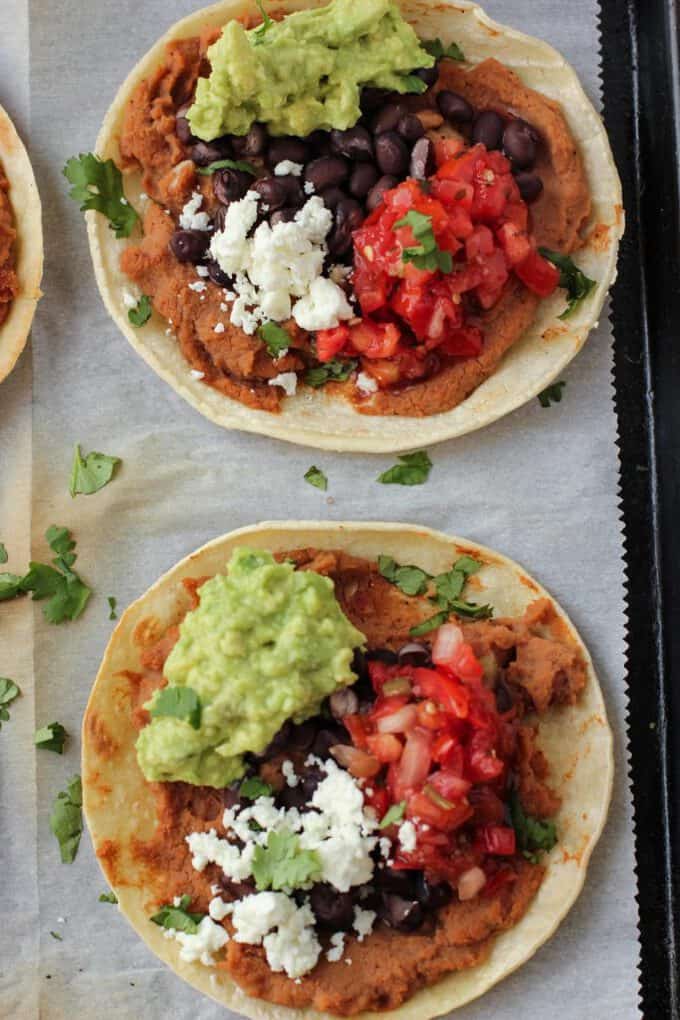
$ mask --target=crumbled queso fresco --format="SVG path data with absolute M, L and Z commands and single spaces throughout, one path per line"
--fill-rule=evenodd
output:
M 210 863 L 216 863 L 229 879 L 238 882 L 252 877 L 252 863 L 257 846 L 266 847 L 270 832 L 296 834 L 301 851 L 315 850 L 320 863 L 320 873 L 314 880 L 329 883 L 340 893 L 370 881 L 374 870 L 372 852 L 378 843 L 378 821 L 371 809 L 365 809 L 362 790 L 353 777 L 330 760 L 325 762 L 311 756 L 307 761 L 326 772 L 310 800 L 311 810 L 302 813 L 295 808 L 277 808 L 272 796 L 261 796 L 246 807 L 226 808 L 223 817 L 224 837 L 215 830 L 191 833 L 186 838 L 194 869 L 200 872 Z M 212 965 L 214 953 L 230 939 L 227 931 L 217 922 L 230 915 L 236 942 L 263 946 L 270 968 L 296 979 L 313 969 L 322 951 L 315 927 L 315 918 L 307 898 L 297 903 L 291 888 L 278 891 L 260 891 L 233 903 L 226 903 L 216 894 L 210 902 L 209 915 L 201 920 L 197 934 L 192 935 L 172 930 L 165 934 L 181 943 L 180 958 Z M 361 942 L 372 930 L 376 917 L 376 912 L 355 907 L 353 929 Z M 343 958 L 346 933 L 338 932 L 331 937 L 327 957 L 333 963 Z M 294 786 L 298 780 L 291 762 L 286 762 L 283 771 L 287 783 Z M 297 886 L 298 891 L 312 888 L 313 881 Z M 226 833 L 242 842 L 242 848 L 228 839 Z
M 310 196 L 291 222 L 279 222 L 273 226 L 264 221 L 249 235 L 258 218 L 260 195 L 250 190 L 243 198 L 230 204 L 225 215 L 223 229 L 215 233 L 210 244 L 210 253 L 222 270 L 234 279 L 230 321 L 251 336 L 266 321 L 283 322 L 292 317 L 301 328 L 310 332 L 338 326 L 341 321 L 351 319 L 354 314 L 341 285 L 323 275 L 324 260 L 327 254 L 326 238 L 332 227 L 332 215 L 319 196 Z M 187 229 L 206 229 L 207 214 L 200 211 L 203 195 L 195 191 L 180 215 L 180 225 Z M 196 284 L 190 284 L 191 289 L 199 291 Z

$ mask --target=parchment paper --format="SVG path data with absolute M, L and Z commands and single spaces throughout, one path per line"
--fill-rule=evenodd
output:
M 191 990 L 154 959 L 113 906 L 97 902 L 104 885 L 86 834 L 75 863 L 63 866 L 47 822 L 53 798 L 79 768 L 79 727 L 89 689 L 111 629 L 106 598 L 112 594 L 123 607 L 180 557 L 217 534 L 254 521 L 273 518 L 380 519 L 418 522 L 481 541 L 519 560 L 546 585 L 568 610 L 594 655 L 617 740 L 617 781 L 610 819 L 580 900 L 557 934 L 526 967 L 459 1015 L 464 1020 L 549 1016 L 576 1020 L 637 1017 L 637 942 L 631 806 L 626 776 L 622 543 L 617 504 L 618 460 L 611 380 L 611 334 L 605 320 L 565 375 L 567 386 L 562 403 L 545 410 L 535 402 L 483 432 L 434 448 L 431 481 L 418 488 L 382 487 L 374 479 L 394 458 L 324 454 L 222 430 L 204 421 L 148 370 L 109 321 L 95 287 L 81 214 L 68 198 L 61 168 L 69 155 L 91 149 L 105 111 L 123 77 L 161 32 L 196 6 L 189 0 L 30 0 L 31 149 L 44 207 L 46 243 L 45 294 L 33 332 L 32 556 L 47 559 L 43 533 L 51 523 L 69 525 L 78 541 L 78 568 L 96 593 L 81 620 L 54 627 L 26 602 L 0 607 L 0 674 L 9 661 L 25 693 L 0 733 L 0 860 L 4 914 L 0 932 L 0 1015 L 25 1020 L 124 1018 L 216 1020 L 229 1014 Z M 11 567 L 19 570 L 27 558 L 31 369 L 25 356 L 17 374 L 0 389 L 1 537 L 12 549 Z M 554 43 L 577 68 L 592 98 L 599 98 L 597 6 L 595 0 L 488 0 L 490 14 Z M 124 458 L 118 478 L 100 493 L 72 501 L 66 489 L 74 442 Z M 64 757 L 32 750 L 32 726 L 60 720 L 71 734 Z M 14 31 L 14 44 L 0 64 L 0 96 L 27 71 L 25 33 Z M 0 14 L 0 41 L 8 49 L 6 24 L 21 29 L 26 0 L 4 0 Z M 329 474 L 328 495 L 308 486 L 301 477 L 313 462 Z M 34 620 L 35 699 L 31 696 L 30 620 Z

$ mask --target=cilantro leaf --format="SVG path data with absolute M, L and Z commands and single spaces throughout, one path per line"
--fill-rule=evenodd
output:
M 63 941 L 63 936 L 59 933 L 55 931 L 51 930 L 50 929 L 49 933 L 54 939 L 59 941 Z
M 402 248 L 402 262 L 412 262 L 417 268 L 427 270 L 440 270 L 445 273 L 451 273 L 453 265 L 451 253 L 439 249 L 434 236 L 431 217 L 412 209 L 402 218 L 394 223 L 395 228 L 410 228 L 417 242 L 415 246 Z
M 274 322 L 269 321 L 258 328 L 258 335 L 265 344 L 268 352 L 272 358 L 277 359 L 283 355 L 288 349 L 291 342 L 291 338 L 287 331 Z
M 196 172 L 201 175 L 211 175 L 218 170 L 223 169 L 235 169 L 252 175 L 257 177 L 257 171 L 253 165 L 244 161 L 237 161 L 229 159 L 223 159 L 214 162 L 204 167 L 196 167 Z
M 378 568 L 381 575 L 387 580 L 394 584 L 407 595 L 414 596 L 422 594 L 426 589 L 431 576 L 421 569 L 413 565 L 399 565 L 392 557 L 382 555 L 378 556 Z
M 55 800 L 50 818 L 50 829 L 57 839 L 59 844 L 62 863 L 71 863 L 76 857 L 82 833 L 83 824 L 82 819 L 82 790 L 81 779 L 79 775 L 75 775 L 69 782 L 66 791 L 59 792 Z
M 560 278 L 559 285 L 567 291 L 568 304 L 564 312 L 558 317 L 562 320 L 568 318 L 578 306 L 590 293 L 596 286 L 596 281 L 589 278 L 578 267 L 569 256 L 541 247 L 538 252 L 560 270 Z
M 566 381 L 559 381 L 550 385 L 540 393 L 538 395 L 538 399 L 542 407 L 546 408 L 551 406 L 552 403 L 557 403 L 561 402 L 563 394 L 563 390 L 566 385 Z
M 109 607 L 109 620 L 115 620 L 118 618 L 116 610 L 117 599 L 112 596 L 108 596 L 107 600 Z
M 184 720 L 196 730 L 200 728 L 202 711 L 202 705 L 198 694 L 190 687 L 171 686 L 164 688 L 157 693 L 150 709 L 150 716 L 155 717 L 176 717 Z
M 413 453 L 399 455 L 398 458 L 401 463 L 396 465 L 384 472 L 378 477 L 377 481 L 383 484 L 418 485 L 426 481 L 432 467 L 432 463 L 426 451 L 418 451 Z
M 73 621 L 81 615 L 91 595 L 91 591 L 78 576 L 68 568 L 62 573 L 50 566 L 41 563 L 31 562 L 29 571 L 20 583 L 23 591 L 31 591 L 34 600 L 50 599 L 43 608 L 43 614 L 48 623 L 59 624 L 67 620 Z
M 115 893 L 111 891 L 107 892 L 101 893 L 98 898 L 99 902 L 103 903 L 118 904 L 118 899 Z
M 318 878 L 321 872 L 321 863 L 317 851 L 301 850 L 297 836 L 289 831 L 269 831 L 266 846 L 258 845 L 255 850 L 251 867 L 258 891 L 270 889 L 277 890 L 298 888 Z
M 83 153 L 76 157 L 70 157 L 63 170 L 64 175 L 72 186 L 68 195 L 80 204 L 81 211 L 94 210 L 102 213 L 108 218 L 117 238 L 129 237 L 138 220 L 138 215 L 135 210 L 124 197 L 121 172 L 112 159 L 100 160 L 94 153 Z
M 493 606 L 487 604 L 481 605 L 463 600 L 457 599 L 448 603 L 448 610 L 462 617 L 473 619 L 484 619 L 493 617 Z
M 311 387 L 317 388 L 325 384 L 330 381 L 345 381 L 358 366 L 358 361 L 354 360 L 341 360 L 334 359 L 309 369 L 306 373 L 304 378 L 304 382 Z
M 75 562 L 77 555 L 74 551 L 76 543 L 72 538 L 69 529 L 62 526 L 51 525 L 45 533 L 45 537 L 53 552 L 57 553 L 57 559 L 52 561 L 54 565 L 63 569 L 70 569 Z
M 150 319 L 152 312 L 152 308 L 151 301 L 148 295 L 142 294 L 136 305 L 128 310 L 128 319 L 130 323 L 136 327 L 141 327 Z
M 458 601 L 468 577 L 480 570 L 483 565 L 471 556 L 466 555 L 458 558 L 450 571 L 436 576 L 433 580 L 436 593 L 436 601 L 442 608 L 446 608 L 452 603 Z
M 406 805 L 406 801 L 402 801 L 392 805 L 388 810 L 379 824 L 380 829 L 386 828 L 398 822 L 404 817 Z
M 478 572 L 482 568 L 483 563 L 468 555 L 462 555 L 454 564 L 453 570 L 454 569 L 463 573 L 466 577 L 466 578 Z
M 68 734 L 63 725 L 58 722 L 54 722 L 38 729 L 35 734 L 34 741 L 35 746 L 40 749 L 52 751 L 59 754 L 63 754 L 64 744 Z
M 8 560 L 8 554 L 4 543 L 0 542 L 0 564 L 5 564 Z
M 328 486 L 328 479 L 324 472 L 316 466 L 311 466 L 304 475 L 304 479 L 311 485 L 320 489 L 325 492 Z
M 252 31 L 253 45 L 259 45 L 263 40 L 263 38 L 267 31 L 275 24 L 267 13 L 264 7 L 262 0 L 255 0 L 257 6 L 263 18 L 262 24 Z
M 169 904 L 162 906 L 160 910 L 149 918 L 152 922 L 166 929 L 172 929 L 190 934 L 196 934 L 199 924 L 205 915 L 197 913 L 189 913 L 188 908 L 192 899 L 186 894 L 181 897 L 178 905 Z
M 410 628 L 409 634 L 414 637 L 420 637 L 438 628 L 448 621 L 449 615 L 448 610 L 444 610 Z
M 69 490 L 72 498 L 79 494 L 93 494 L 105 486 L 112 478 L 115 470 L 121 462 L 120 458 L 93 451 L 83 457 L 78 443 L 75 448 L 69 486 Z
M 417 75 L 413 74 L 409 74 L 400 77 L 400 87 L 398 91 L 409 94 L 422 94 L 427 91 L 428 85 Z
M 421 47 L 437 60 L 444 58 L 449 58 L 461 62 L 466 60 L 465 56 L 461 48 L 454 42 L 444 45 L 439 37 L 431 40 L 421 41 Z
M 523 851 L 525 857 L 536 862 L 538 852 L 548 852 L 557 844 L 557 835 L 555 823 L 548 820 L 541 820 L 526 814 L 523 809 L 516 789 L 512 794 L 510 800 L 510 812 L 512 824 L 515 830 L 518 848 Z
M 5 572 L 0 574 L 0 601 L 12 599 L 23 593 L 22 582 L 22 578 L 18 575 Z
M 0 729 L 3 723 L 10 719 L 10 715 L 7 706 L 13 702 L 22 692 L 16 683 L 10 679 L 5 677 L 0 677 Z
M 264 796 L 271 796 L 273 789 L 270 785 L 262 780 L 257 776 L 253 776 L 243 780 L 239 788 L 239 794 L 240 796 L 253 801 Z

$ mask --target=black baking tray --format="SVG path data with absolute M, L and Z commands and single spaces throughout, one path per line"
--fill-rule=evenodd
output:
M 621 458 L 621 507 L 625 532 L 627 580 L 629 717 L 641 939 L 641 1009 L 646 1020 L 680 1020 L 680 540 L 680 72 L 677 0 L 601 0 L 604 116 L 623 183 L 627 225 L 612 302 L 612 317 L 615 333 L 615 384 Z

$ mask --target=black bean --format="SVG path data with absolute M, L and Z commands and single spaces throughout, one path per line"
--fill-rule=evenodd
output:
M 320 192 L 327 188 L 339 185 L 347 178 L 349 171 L 349 162 L 341 156 L 322 156 L 309 163 L 305 169 L 304 176 L 305 180 L 313 185 L 315 191 Z
M 311 746 L 318 728 L 316 721 L 311 719 L 299 724 L 291 724 L 287 734 L 287 743 L 289 748 L 297 750 L 306 750 Z
M 359 702 L 356 693 L 349 687 L 334 692 L 330 697 L 329 704 L 331 712 L 335 718 L 341 720 L 344 716 L 357 714 Z
M 408 870 L 394 869 L 387 866 L 381 869 L 376 869 L 375 876 L 375 880 L 381 889 L 387 892 L 395 893 L 407 899 L 413 899 L 415 895 L 415 891 L 413 873 Z M 380 856 L 376 859 L 380 860 Z
M 285 137 L 275 138 L 270 141 L 267 153 L 267 160 L 269 165 L 273 170 L 279 162 L 288 161 L 304 165 L 309 158 L 309 147 L 304 140 L 290 136 Z
M 180 107 L 176 112 L 176 125 L 175 129 L 178 137 L 181 142 L 186 145 L 191 145 L 199 140 L 192 133 L 186 114 L 193 104 L 191 101 Z
M 285 207 L 282 209 L 276 210 L 270 217 L 269 221 L 272 227 L 279 223 L 285 223 L 293 221 L 298 211 L 297 209 L 289 207 Z
M 213 218 L 213 225 L 214 231 L 221 232 L 224 228 L 228 206 L 226 203 L 218 207 Z
M 398 662 L 398 654 L 390 650 L 385 648 L 383 649 L 374 649 L 366 652 L 366 658 L 370 661 L 378 661 L 392 666 Z
M 448 904 L 452 900 L 453 896 L 452 890 L 449 884 L 445 882 L 436 883 L 428 881 L 423 872 L 417 872 L 415 880 L 415 894 L 418 901 L 425 910 L 436 910 Z
M 425 912 L 417 900 L 408 900 L 391 893 L 383 893 L 378 913 L 386 923 L 397 930 L 412 931 L 421 926 L 425 918 Z
M 210 259 L 206 264 L 209 278 L 217 285 L 224 288 L 232 288 L 234 283 L 234 278 L 222 270 L 217 261 Z
M 349 185 L 349 192 L 356 198 L 363 199 L 377 182 L 381 174 L 374 165 L 370 163 L 359 163 L 354 168 L 350 176 Z
M 319 730 L 313 742 L 311 750 L 314 755 L 324 760 L 330 757 L 330 748 L 336 745 L 346 743 L 346 733 L 344 729 L 329 723 L 328 727 Z
M 474 120 L 472 128 L 472 140 L 474 144 L 481 143 L 489 150 L 494 150 L 500 147 L 503 134 L 504 124 L 503 118 L 496 112 L 491 110 L 487 110 L 478 113 Z
M 425 129 L 421 121 L 415 114 L 408 113 L 403 116 L 399 120 L 396 128 L 399 135 L 407 142 L 413 143 L 425 134 Z
M 419 69 L 414 72 L 422 81 L 424 81 L 428 88 L 436 83 L 439 74 L 436 62 L 432 67 Z
M 269 206 L 270 212 L 280 208 L 287 204 L 288 200 L 288 188 L 283 177 L 270 176 L 261 178 L 254 182 L 251 189 L 255 191 L 261 196 L 262 201 Z
M 521 197 L 525 202 L 530 203 L 536 200 L 543 191 L 543 183 L 540 177 L 533 173 L 522 171 L 515 174 L 515 180 L 519 189 Z
M 307 801 L 311 801 L 315 791 L 326 776 L 325 772 L 319 767 L 314 765 L 304 766 L 306 767 L 301 777 L 301 781 L 298 788 L 302 788 L 304 792 Z
M 219 882 L 223 890 L 231 895 L 236 899 L 241 899 L 255 892 L 256 888 L 255 883 L 253 879 L 246 879 L 240 882 L 234 881 L 224 875 Z
M 316 156 L 323 155 L 328 155 L 332 154 L 332 145 L 329 132 L 321 129 L 317 129 L 308 136 L 305 140 Z
M 519 118 L 515 118 L 508 123 L 503 133 L 502 144 L 504 153 L 511 161 L 514 167 L 521 169 L 528 169 L 534 164 L 537 154 L 539 138 L 537 133 L 533 127 L 525 121 Z
M 387 90 L 370 86 L 363 88 L 361 93 L 360 104 L 363 111 L 372 112 L 383 106 L 389 94 Z
M 364 214 L 358 202 L 350 197 L 339 202 L 335 211 L 335 225 L 327 241 L 329 253 L 334 256 L 341 255 L 349 251 L 352 245 L 352 233 L 360 227 L 364 219 Z
M 344 191 L 338 187 L 334 186 L 322 190 L 319 194 L 323 201 L 326 207 L 334 211 L 340 202 L 344 200 L 348 197 Z
M 262 124 L 254 123 L 246 135 L 242 136 L 231 136 L 231 142 L 234 153 L 238 156 L 247 158 L 260 156 L 264 153 L 267 142 L 267 130 Z
M 180 229 L 174 232 L 169 243 L 171 251 L 180 262 L 197 264 L 201 262 L 205 256 L 210 240 L 210 235 L 207 231 L 189 230 Z
M 297 208 L 303 205 L 306 200 L 306 196 L 303 190 L 301 178 L 291 174 L 289 175 L 283 175 L 277 178 L 283 184 L 286 194 L 286 205 Z
M 372 130 L 376 135 L 395 130 L 401 118 L 408 112 L 402 103 L 390 103 L 382 108 L 375 116 L 372 123 Z
M 346 931 L 351 929 L 354 921 L 354 900 L 351 892 L 341 893 L 328 884 L 315 884 L 310 892 L 310 906 L 320 927 Z
M 428 647 L 418 642 L 409 642 L 400 648 L 398 653 L 399 663 L 418 666 L 424 666 L 430 662 L 431 653 Z
M 406 175 L 408 170 L 410 157 L 408 148 L 400 136 L 394 131 L 387 131 L 378 136 L 375 143 L 376 159 L 378 165 L 383 174 L 389 174 L 400 178 Z
M 330 134 L 332 147 L 335 153 L 355 161 L 371 161 L 373 157 L 373 143 L 370 135 L 365 127 L 358 125 L 346 130 L 332 130 Z
M 231 168 L 225 168 L 215 172 L 212 177 L 214 194 L 220 203 L 226 205 L 233 201 L 243 198 L 253 182 L 253 176 L 249 173 Z
M 463 96 L 450 90 L 442 90 L 437 95 L 437 102 L 440 112 L 445 119 L 455 123 L 467 123 L 471 122 L 474 116 L 474 111 L 472 106 Z
M 433 143 L 429 137 L 423 137 L 416 142 L 411 153 L 409 169 L 410 176 L 418 180 L 425 180 L 435 172 L 435 156 Z
M 222 140 L 217 140 L 214 142 L 208 143 L 201 141 L 196 142 L 190 149 L 190 156 L 193 162 L 199 166 L 206 166 L 217 161 L 228 157 L 229 153 L 224 144 L 220 144 Z
M 383 175 L 369 192 L 366 202 L 367 211 L 370 213 L 382 203 L 384 193 L 389 190 L 393 189 L 398 183 L 398 179 L 391 175 Z

